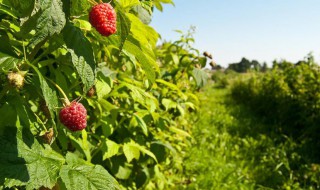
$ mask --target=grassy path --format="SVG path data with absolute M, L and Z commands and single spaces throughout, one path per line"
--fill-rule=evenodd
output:
M 308 180 L 319 180 L 315 173 L 305 177 L 306 181 L 301 181 L 298 171 L 295 170 L 295 163 L 301 163 L 301 156 L 295 151 L 300 147 L 296 143 L 289 138 L 271 131 L 269 127 L 263 124 L 256 118 L 245 108 L 236 104 L 230 99 L 229 90 L 225 89 L 217 89 L 209 85 L 200 95 L 202 106 L 199 117 L 195 119 L 194 129 L 193 130 L 194 144 L 184 162 L 185 168 L 185 174 L 188 178 L 182 180 L 190 182 L 180 186 L 179 189 L 259 189 L 298 189 Z M 316 189 L 313 186 L 306 189 Z

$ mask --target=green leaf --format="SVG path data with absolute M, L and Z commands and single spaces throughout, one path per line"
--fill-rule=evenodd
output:
M 194 68 L 192 72 L 192 75 L 196 82 L 197 87 L 201 87 L 205 85 L 208 79 L 208 76 L 206 72 L 201 69 L 197 68 Z
M 131 24 L 130 20 L 128 18 L 125 13 L 120 10 L 118 10 L 117 13 L 117 35 L 121 36 L 120 37 L 120 45 L 119 49 L 121 50 L 122 49 L 125 42 L 130 32 Z
M 154 154 L 150 151 L 145 148 L 145 147 L 138 144 L 132 140 L 128 143 L 125 143 L 123 146 L 123 150 L 128 162 L 130 162 L 135 158 L 137 161 L 140 157 L 140 151 L 145 154 L 146 154 L 151 157 L 157 162 L 157 160 Z
M 11 69 L 16 67 L 18 63 L 20 63 L 22 60 L 8 55 L 1 52 L 0 53 L 0 71 L 9 71 Z
M 164 107 L 165 107 L 166 111 L 167 111 L 172 108 L 175 108 L 173 109 L 177 108 L 177 105 L 179 105 L 175 102 L 169 99 L 164 98 L 161 102 Z
M 17 17 L 24 17 L 29 15 L 32 11 L 34 7 L 35 1 L 36 0 L 3 0 L 3 4 L 4 3 L 8 5 L 14 10 L 11 10 L 20 14 L 16 14 Z
M 50 112 L 51 117 L 54 118 L 54 114 L 56 107 L 57 109 L 58 103 L 58 98 L 55 90 L 51 89 L 51 88 L 46 81 L 39 70 L 34 66 L 31 64 L 29 64 L 36 72 L 39 78 L 40 83 L 40 87 L 42 91 L 43 96 L 47 106 Z
M 92 30 L 92 26 L 88 20 L 78 19 L 74 19 L 75 26 L 78 27 L 83 31 L 90 31 Z
M 96 88 L 96 94 L 97 92 L 98 99 L 102 99 L 103 98 L 111 92 L 111 88 L 107 82 L 99 80 L 98 79 L 95 86 Z
M 177 108 L 182 116 L 184 116 L 185 112 L 183 108 L 182 108 L 178 103 Z
M 126 157 L 122 155 L 118 156 L 115 156 L 110 158 L 110 162 L 106 162 L 107 164 L 107 166 L 113 174 L 115 176 L 119 179 L 123 179 L 125 180 L 130 178 L 132 173 L 133 173 L 133 169 L 132 165 L 126 162 Z
M 149 24 L 151 21 L 151 12 L 146 9 L 146 8 L 141 5 L 138 5 L 133 8 L 133 9 L 137 14 L 140 20 L 145 24 Z
M 151 94 L 147 92 L 143 89 L 137 86 L 139 85 L 134 85 L 124 82 L 123 81 L 119 87 L 124 86 L 131 90 L 130 95 L 133 100 L 138 102 L 145 107 L 151 112 L 153 112 L 155 108 L 159 107 L 158 106 L 158 102 L 156 98 Z
M 81 152 L 85 155 L 87 160 L 90 161 L 91 159 L 91 153 L 90 149 L 88 145 L 88 141 L 87 143 L 86 138 L 84 135 L 87 135 L 86 131 L 84 129 L 82 132 L 82 138 L 77 138 L 71 135 L 68 135 L 68 136 L 72 143 L 77 149 L 77 150 L 81 150 Z
M 121 189 L 120 188 L 117 182 L 102 166 L 98 165 L 94 165 L 86 162 L 80 159 L 75 155 L 69 152 L 66 157 L 67 165 L 62 166 L 60 173 L 61 178 L 63 182 L 67 189 L 88 190 L 106 190 L 104 189 L 113 190 Z
M 140 4 L 140 1 L 138 0 L 119 0 L 119 3 L 123 10 L 124 9 L 127 11 L 129 11 L 132 7 Z
M 119 145 L 116 143 L 108 139 L 107 138 L 103 145 L 102 149 L 103 153 L 103 160 L 104 160 L 111 157 L 115 155 L 119 152 L 120 145 Z
M 181 136 L 190 137 L 191 137 L 190 134 L 183 130 L 172 126 L 168 129 L 171 129 L 169 130 Z
M 0 121 L 0 126 L 1 128 L 7 126 L 14 126 L 15 124 L 16 116 L 17 114 L 14 108 L 11 104 L 7 103 L 3 103 L 2 107 L 0 109 L 0 116 L 1 114 Z M 2 133 L 2 128 L 1 131 Z
M 137 160 L 140 158 L 140 152 L 138 147 L 134 145 L 133 140 L 132 142 L 124 144 L 123 147 L 123 151 L 126 157 L 128 162 L 130 163 L 134 158 Z
M 174 4 L 172 0 L 159 0 L 160 2 L 170 4 Z
M 157 41 L 159 37 L 159 34 L 151 27 L 143 23 L 134 15 L 130 13 L 125 14 L 127 15 L 128 19 L 130 19 L 131 25 L 130 31 L 131 33 L 131 37 L 139 42 L 140 46 L 145 52 L 146 53 L 148 53 L 148 56 L 155 58 L 153 50 L 156 46 Z
M 38 189 L 43 186 L 43 187 L 52 188 L 56 184 L 59 172 L 59 171 L 65 160 L 61 155 L 52 150 L 50 146 L 46 145 L 40 145 L 28 129 L 21 127 L 18 119 L 15 127 L 10 127 L 6 128 L 5 135 L 0 137 L 0 176 L 0 184 L 3 184 L 7 187 L 26 185 L 26 189 Z
M 71 0 L 71 8 L 70 6 L 71 15 L 75 16 L 79 16 L 85 14 L 88 10 L 90 8 L 90 4 L 89 1 L 77 0 Z
M 30 19 L 35 19 L 32 17 L 36 17 L 36 33 L 34 37 L 32 39 L 29 45 L 34 46 L 32 45 L 36 45 L 44 40 L 48 37 L 50 37 L 61 32 L 64 27 L 66 23 L 65 15 L 63 11 L 62 5 L 62 1 L 60 0 L 44 0 L 40 1 L 40 9 L 38 13 L 38 14 L 33 15 Z
M 157 163 L 157 158 L 156 157 L 152 152 L 148 150 L 143 146 L 136 144 L 137 145 L 138 145 L 139 150 L 143 153 L 149 156 L 155 160 Z
M 148 128 L 146 124 L 142 118 L 137 114 L 136 113 L 134 114 L 133 115 L 137 122 L 139 127 L 140 127 L 145 135 L 148 136 Z
M 169 88 L 173 90 L 177 91 L 178 95 L 182 98 L 180 99 L 187 99 L 187 97 L 178 87 L 178 86 L 172 83 L 166 81 L 162 79 L 157 79 L 156 82 L 160 84 L 164 85 Z
M 63 31 L 64 40 L 68 48 L 69 53 L 71 54 L 72 62 L 78 73 L 84 85 L 84 90 L 85 92 L 89 90 L 94 83 L 95 81 L 95 74 L 96 66 L 93 54 L 93 52 L 91 44 L 88 40 L 84 35 L 80 29 L 74 26 L 70 23 L 68 23 L 65 27 Z
M 205 67 L 207 62 L 207 58 L 205 57 L 200 57 L 199 56 L 198 61 L 201 66 L 201 68 L 204 68 Z
M 151 65 L 155 65 L 155 60 L 152 59 L 147 57 L 145 54 L 145 53 L 141 48 L 138 41 L 131 37 L 127 40 L 126 41 L 123 48 L 126 51 L 122 51 L 126 54 L 129 54 L 127 53 L 134 55 L 141 65 L 142 69 L 144 70 L 147 77 L 152 83 L 155 81 L 155 77 L 156 77 L 154 69 Z
M 0 13 L 3 13 L 8 15 L 16 19 L 17 19 L 19 14 L 18 13 L 18 12 L 9 8 L 9 7 L 2 4 L 0 4 Z
M 163 6 L 161 5 L 162 4 L 156 1 L 154 1 L 154 4 L 157 9 L 161 12 L 163 11 Z
M 3 43 L 0 43 L 0 52 L 5 54 L 13 56 L 15 55 L 14 51 L 14 47 L 12 46 L 10 38 L 8 33 L 2 32 L 0 30 L 0 41 Z M 1 55 L 0 58 L 2 57 Z

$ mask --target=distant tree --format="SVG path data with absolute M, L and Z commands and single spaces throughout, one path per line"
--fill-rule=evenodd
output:
M 240 62 L 239 63 L 235 63 L 229 64 L 228 68 L 227 69 L 233 70 L 240 73 L 244 73 L 250 70 L 251 69 L 253 69 L 257 71 L 260 71 L 261 67 L 260 63 L 259 62 L 255 60 L 251 61 L 245 58 L 242 58 Z
M 279 62 L 275 60 L 274 62 L 273 60 L 273 64 L 272 68 L 275 69 L 281 69 L 283 70 L 287 68 L 295 66 L 294 65 L 294 64 L 285 60 L 282 60 Z
M 266 72 L 268 69 L 267 63 L 265 61 L 262 65 L 260 72 L 261 71 L 262 72 Z
M 251 67 L 253 67 L 255 71 L 260 71 L 261 70 L 261 66 L 259 62 L 256 60 L 252 60 L 251 65 Z

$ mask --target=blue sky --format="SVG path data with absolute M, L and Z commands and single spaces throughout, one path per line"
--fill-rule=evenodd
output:
M 261 62 L 266 61 L 269 65 L 274 60 L 284 59 L 295 62 L 304 58 L 311 51 L 318 62 L 320 59 L 320 0 L 196 0 L 174 0 L 175 6 L 165 4 L 163 12 L 155 11 L 151 24 L 161 35 L 164 40 L 176 40 L 180 36 L 172 30 L 178 30 L 187 31 L 191 25 L 196 26 L 196 32 L 194 36 L 196 41 L 194 46 L 202 51 L 207 51 L 213 54 L 215 62 L 226 67 L 228 63 L 238 62 L 243 57 L 250 59 L 255 59 Z

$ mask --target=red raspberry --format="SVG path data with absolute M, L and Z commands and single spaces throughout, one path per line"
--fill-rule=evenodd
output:
M 108 36 L 115 33 L 116 31 L 116 13 L 112 6 L 108 3 L 103 3 L 93 6 L 89 14 L 89 21 L 92 25 L 100 34 L 104 36 Z
M 74 131 L 79 131 L 85 128 L 86 128 L 87 123 L 86 118 L 87 114 L 87 110 L 85 108 L 82 104 L 75 101 L 72 102 L 61 110 L 59 114 L 59 116 L 61 123 L 65 125 L 69 130 Z

